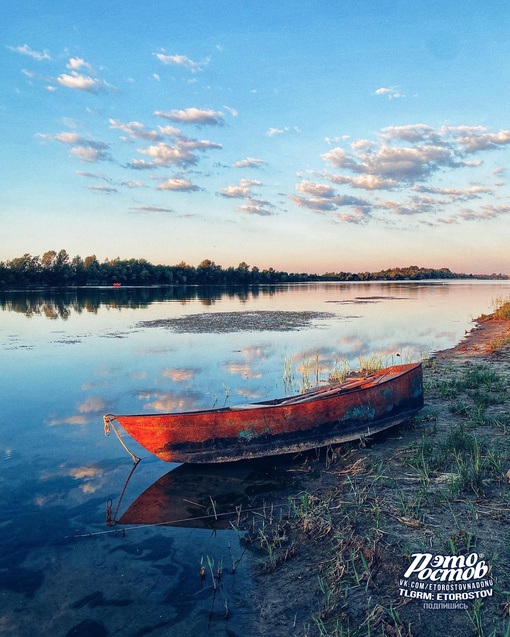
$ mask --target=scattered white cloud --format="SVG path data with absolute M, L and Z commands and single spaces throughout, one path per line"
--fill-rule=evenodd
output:
M 258 168 L 268 162 L 263 161 L 265 160 L 249 157 L 245 159 L 237 162 L 232 165 L 237 168 Z
M 389 99 L 402 98 L 406 96 L 400 91 L 398 87 L 382 87 L 375 90 L 373 95 L 378 95 L 386 97 Z
M 304 180 L 296 185 L 296 190 L 307 195 L 314 197 L 330 198 L 335 196 L 336 193 L 334 188 L 331 186 L 323 184 L 316 183 L 306 180 Z
M 124 123 L 116 119 L 109 119 L 110 128 L 120 130 L 128 134 L 130 138 L 139 139 L 144 139 L 150 141 L 158 141 L 162 139 L 161 134 L 154 130 L 147 129 L 142 123 L 135 121 L 127 123 Z
M 192 124 L 200 126 L 223 126 L 224 122 L 224 116 L 222 112 L 209 109 L 201 109 L 193 107 L 183 109 L 176 109 L 168 111 L 155 111 L 154 115 L 176 122 L 183 124 Z
M 179 178 L 170 178 L 165 181 L 157 186 L 157 190 L 163 190 L 183 192 L 194 192 L 200 190 L 200 188 L 189 181 L 190 180 Z
M 138 149 L 139 152 L 150 157 L 154 166 L 168 166 L 172 165 L 179 166 L 187 166 L 196 165 L 199 160 L 197 152 L 204 152 L 210 150 L 222 149 L 222 145 L 206 140 L 198 140 L 179 135 L 172 144 L 161 142 L 143 149 Z M 130 166 L 140 168 L 140 165 L 136 166 Z
M 70 153 L 81 161 L 89 163 L 96 163 L 100 161 L 109 161 L 111 158 L 109 153 L 105 151 L 95 148 L 88 146 L 77 146 L 70 149 Z
M 56 81 L 61 85 L 70 89 L 94 93 L 109 92 L 115 90 L 113 86 L 110 85 L 106 82 L 93 77 L 81 74 L 76 71 L 73 71 L 69 74 L 64 73 L 58 76 Z
M 127 181 L 122 181 L 120 185 L 129 188 L 133 189 L 134 188 L 143 188 L 148 186 L 143 182 L 138 180 L 129 180 Z
M 236 208 L 237 211 L 252 215 L 265 216 L 271 216 L 274 214 L 273 210 L 274 206 L 268 201 L 261 199 L 256 199 L 250 197 L 246 199 L 246 203 L 238 206 Z
M 252 196 L 252 187 L 262 185 L 262 182 L 256 180 L 242 179 L 238 185 L 232 184 L 220 190 L 219 193 L 222 196 L 228 198 L 244 198 Z
M 197 62 L 184 55 L 169 55 L 162 53 L 155 53 L 154 55 L 165 65 L 170 65 L 182 67 L 194 73 L 201 72 L 210 63 L 210 58 Z
M 227 106 L 222 107 L 233 117 L 238 117 L 239 114 L 237 110 Z
M 55 135 L 50 135 L 42 133 L 36 134 L 36 137 L 46 140 L 51 140 L 56 141 L 62 144 L 72 146 L 69 152 L 83 162 L 94 163 L 101 161 L 111 161 L 110 149 L 110 145 L 106 143 L 93 140 L 82 136 L 75 132 L 63 132 Z
M 145 205 L 143 206 L 132 207 L 129 209 L 135 212 L 148 213 L 154 212 L 159 213 L 173 213 L 174 211 L 173 209 L 154 205 Z
M 272 137 L 279 135 L 280 135 L 293 131 L 297 133 L 301 133 L 301 131 L 299 127 L 295 126 L 294 127 L 290 127 L 278 128 L 273 127 L 269 128 L 267 132 L 266 133 L 267 136 Z
M 107 194 L 119 193 L 118 192 L 116 188 L 99 185 L 89 185 L 87 188 L 90 190 L 101 192 Z
M 41 51 L 36 51 L 32 49 L 29 45 L 25 44 L 24 45 L 15 47 L 11 46 L 7 46 L 8 49 L 23 55 L 28 56 L 38 61 L 48 60 L 52 59 L 48 51 L 47 50 Z
M 66 65 L 68 69 L 75 71 L 79 70 L 79 69 L 83 68 L 87 69 L 89 73 L 93 73 L 93 69 L 91 65 L 81 58 L 75 57 L 77 58 L 70 58 L 68 64 Z

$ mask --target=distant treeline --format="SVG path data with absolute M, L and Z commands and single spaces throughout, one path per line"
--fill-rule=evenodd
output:
M 119 284 L 144 286 L 151 285 L 239 285 L 298 282 L 329 281 L 421 280 L 428 279 L 457 279 L 462 278 L 509 279 L 506 274 L 478 275 L 453 273 L 447 268 L 436 269 L 413 266 L 384 270 L 377 272 L 328 272 L 322 275 L 279 271 L 272 268 L 261 270 L 256 266 L 250 266 L 244 262 L 235 267 L 224 268 L 208 258 L 195 267 L 182 262 L 176 265 L 154 265 L 144 259 L 107 259 L 101 264 L 94 254 L 83 259 L 79 255 L 71 258 L 65 250 L 56 251 L 51 250 L 40 256 L 33 256 L 27 253 L 20 257 L 0 263 L 0 286 L 4 288 L 41 286 L 90 286 Z

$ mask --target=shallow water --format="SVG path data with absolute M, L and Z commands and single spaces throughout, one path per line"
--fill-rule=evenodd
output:
M 132 462 L 114 436 L 104 437 L 102 422 L 103 413 L 143 413 L 210 407 L 281 396 L 321 379 L 348 363 L 354 370 L 362 357 L 385 356 L 388 363 L 416 359 L 431 352 L 453 346 L 472 326 L 472 318 L 491 311 L 494 298 L 510 295 L 509 282 L 455 282 L 316 284 L 264 287 L 233 291 L 187 288 L 112 289 L 0 293 L 0 342 L 2 347 L 0 433 L 0 634 L 25 637 L 37 634 L 74 635 L 183 635 L 250 634 L 249 626 L 258 618 L 250 603 L 250 562 L 237 533 L 231 530 L 130 524 L 117 527 L 106 527 L 106 505 L 110 498 L 115 510 Z M 146 489 L 172 468 L 125 439 L 132 451 L 143 458 L 127 486 L 118 514 L 119 518 Z M 223 575 L 214 590 L 209 565 L 223 565 Z M 170 505 L 167 522 L 180 513 Z M 200 576 L 200 565 L 207 566 L 205 581 Z

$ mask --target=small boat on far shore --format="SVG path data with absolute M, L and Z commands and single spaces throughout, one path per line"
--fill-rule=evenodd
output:
M 423 408 L 423 383 L 421 363 L 392 366 L 363 376 L 352 377 L 290 397 L 217 409 L 178 413 L 130 415 L 104 415 L 105 432 L 112 427 L 123 445 L 127 448 L 113 424 L 117 421 L 127 433 L 143 447 L 164 461 L 180 463 L 214 463 L 300 452 L 353 440 L 365 438 L 406 421 Z

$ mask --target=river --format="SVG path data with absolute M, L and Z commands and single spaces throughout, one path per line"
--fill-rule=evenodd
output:
M 203 408 L 278 397 L 325 380 L 336 371 L 377 359 L 389 364 L 414 361 L 456 344 L 471 329 L 473 318 L 493 310 L 494 300 L 510 295 L 510 281 L 429 281 L 425 282 L 295 284 L 232 289 L 170 288 L 101 288 L 0 292 L 1 391 L 0 430 L 0 600 L 0 634 L 9 636 L 58 635 L 144 635 L 163 636 L 249 634 L 258 613 L 250 604 L 252 562 L 237 532 L 225 524 L 212 524 L 216 501 L 206 494 L 234 477 L 214 470 L 206 475 L 164 464 L 123 437 L 132 451 L 143 459 L 122 493 L 133 463 L 114 436 L 104 436 L 102 418 L 105 413 L 144 413 Z M 160 478 L 185 500 L 210 497 L 211 507 L 195 507 L 193 516 L 207 520 L 160 525 L 190 516 L 190 511 L 153 505 L 144 523 L 106 526 L 107 515 L 121 517 L 143 492 Z M 285 462 L 273 459 L 271 466 L 239 467 L 237 490 L 256 483 L 270 488 Z

